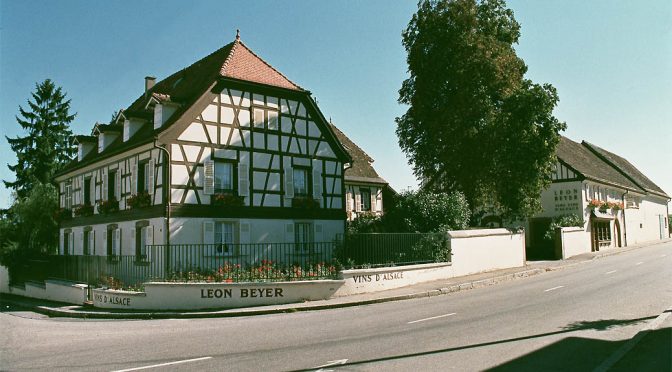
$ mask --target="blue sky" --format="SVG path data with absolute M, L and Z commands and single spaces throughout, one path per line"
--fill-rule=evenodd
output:
M 146 74 L 162 79 L 233 40 L 239 27 L 242 39 L 253 50 L 296 83 L 313 92 L 323 113 L 376 160 L 374 167 L 398 190 L 418 185 L 405 157 L 398 147 L 394 119 L 406 110 L 396 102 L 401 83 L 406 77 L 406 55 L 401 44 L 401 34 L 416 8 L 416 1 L 187 1 L 66 1 L 0 1 L 0 135 L 22 135 L 14 118 L 33 90 L 36 83 L 50 77 L 67 92 L 77 116 L 72 128 L 76 134 L 88 134 L 96 121 L 108 121 L 115 110 L 128 106 L 142 91 Z M 672 174 L 670 167 L 672 132 L 672 2 L 668 0 L 630 1 L 574 1 L 570 0 L 508 1 L 522 27 L 522 36 L 517 51 L 529 66 L 528 77 L 534 81 L 552 83 L 558 90 L 561 100 L 554 114 L 569 125 L 565 134 L 573 140 L 586 140 L 627 158 L 663 189 L 672 195 Z M 3 138 L 0 148 L 0 179 L 14 179 L 4 163 L 15 164 L 13 153 Z M 0 185 L 0 209 L 11 204 L 10 192 Z

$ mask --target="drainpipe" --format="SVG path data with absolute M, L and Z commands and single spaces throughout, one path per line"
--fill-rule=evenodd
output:
M 171 206 L 171 197 L 170 193 L 171 189 L 170 168 L 170 153 L 166 148 L 157 144 L 158 137 L 154 137 L 154 148 L 161 150 L 164 154 L 164 166 L 165 170 L 164 173 L 165 177 L 162 181 L 162 188 L 166 205 L 166 209 L 165 213 L 166 217 L 165 224 L 166 237 L 165 241 L 166 251 L 165 268 L 167 273 L 170 266 L 170 228 Z
M 629 191 L 630 190 L 626 190 L 624 194 L 622 194 L 623 212 L 623 231 L 624 243 L 624 247 L 627 247 L 627 233 L 626 212 L 626 205 L 625 196 L 628 195 Z

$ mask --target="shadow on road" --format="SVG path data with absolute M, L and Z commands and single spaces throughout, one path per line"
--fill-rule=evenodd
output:
M 571 370 L 571 366 L 578 367 L 573 370 L 585 370 L 585 364 L 576 364 L 576 362 L 594 364 L 590 371 L 615 350 L 627 341 L 620 341 L 616 342 L 575 337 L 569 337 L 548 346 L 496 367 L 491 371 L 524 370 L 544 371 L 565 370 Z M 520 341 L 567 333 L 584 330 L 593 330 L 602 331 L 635 324 L 656 318 L 657 314 L 653 316 L 631 319 L 609 319 L 593 321 L 583 321 L 571 323 L 557 331 L 467 345 L 421 352 L 390 356 L 365 360 L 348 362 L 342 365 L 329 367 L 333 369 L 349 366 L 411 358 L 494 345 Z

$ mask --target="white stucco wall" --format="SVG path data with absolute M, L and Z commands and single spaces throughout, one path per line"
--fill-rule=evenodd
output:
M 96 224 L 98 225 L 80 226 L 60 229 L 59 244 L 59 253 L 63 254 L 64 249 L 63 244 L 65 231 L 71 231 L 74 235 L 74 251 L 70 254 L 79 255 L 83 255 L 83 245 L 84 229 L 90 227 L 94 235 L 94 247 L 90 249 L 90 255 L 107 256 L 107 248 L 105 242 L 105 236 L 109 224 Z M 136 226 L 136 220 L 131 221 L 114 222 L 121 231 L 121 255 L 134 255 L 134 241 L 135 237 L 132 233 Z M 165 235 L 164 231 L 165 225 L 165 220 L 162 216 L 146 220 L 152 227 L 154 232 L 153 235 L 154 239 L 153 244 L 164 244 Z
M 25 284 L 24 288 L 18 287 L 9 287 L 9 293 L 15 294 L 21 296 L 80 305 L 84 303 L 87 297 L 86 295 L 87 285 L 55 280 L 46 280 L 44 286 L 29 282 Z
M 3 266 L 0 265 L 0 293 L 8 293 L 10 292 L 9 287 L 9 272 L 7 267 Z
M 367 269 L 345 270 L 342 273 L 342 277 L 345 282 L 334 294 L 334 296 L 344 296 L 362 293 L 368 293 L 404 287 L 419 283 L 445 279 L 453 277 L 453 270 L 450 263 L 435 263 L 431 264 L 411 265 L 406 266 L 390 267 Z
M 239 231 L 237 240 L 240 244 L 255 243 L 294 243 L 294 237 L 293 231 L 288 232 L 287 225 L 293 225 L 298 222 L 306 222 L 313 223 L 314 230 L 314 241 L 319 242 L 330 242 L 334 240 L 338 234 L 343 234 L 344 230 L 344 222 L 337 220 L 307 220 L 271 219 L 238 219 L 216 218 L 171 218 L 171 244 L 203 244 L 204 240 L 204 236 L 203 225 L 205 221 L 230 221 L 236 223 L 239 229 L 241 224 L 249 224 L 249 233 Z
M 630 245 L 652 241 L 660 239 L 660 216 L 662 216 L 664 221 L 667 216 L 667 201 L 661 198 L 650 195 L 643 197 L 638 209 L 630 208 L 625 208 L 625 222 L 627 231 L 627 244 Z M 667 226 L 665 226 L 664 237 L 667 237 Z
M 308 300 L 320 300 L 330 298 L 343 284 L 343 280 L 316 280 L 314 281 L 259 283 L 145 283 L 145 292 L 134 292 L 98 289 L 94 290 L 94 306 L 103 308 L 173 310 L 189 310 L 219 308 L 233 308 L 301 302 Z
M 453 275 L 460 276 L 498 269 L 525 266 L 525 244 L 524 231 L 513 233 L 506 229 L 483 229 L 481 230 L 470 230 L 450 231 L 449 234 L 452 258 Z
M 564 259 L 581 254 L 591 252 L 591 246 L 590 233 L 583 228 L 579 227 L 566 227 L 561 229 L 561 242 L 562 258 Z

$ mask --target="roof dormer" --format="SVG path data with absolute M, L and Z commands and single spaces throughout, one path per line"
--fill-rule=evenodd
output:
M 148 109 L 153 109 L 154 117 L 153 124 L 154 130 L 162 127 L 178 109 L 180 105 L 177 103 L 172 101 L 170 95 L 158 93 L 152 93 L 150 98 L 145 108 Z
M 98 153 L 101 153 L 111 144 L 119 137 L 123 130 L 123 126 L 119 125 L 115 125 L 105 124 L 96 123 L 93 130 L 93 135 L 98 137 Z
M 78 151 L 77 160 L 82 161 L 84 157 L 86 157 L 92 150 L 96 148 L 96 137 L 92 136 L 77 135 L 73 139 L 73 144 L 78 146 Z
M 134 134 L 140 130 L 143 124 L 145 124 L 147 120 L 143 118 L 137 116 L 131 115 L 127 115 L 121 110 L 118 118 L 117 123 L 123 124 L 123 131 L 122 136 L 123 142 L 125 142 L 132 138 Z

